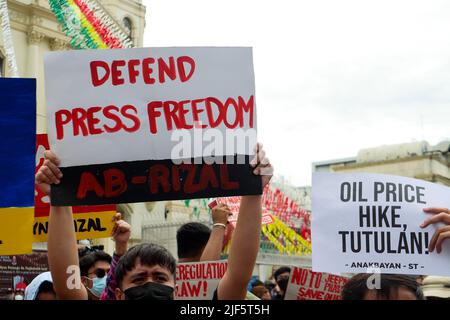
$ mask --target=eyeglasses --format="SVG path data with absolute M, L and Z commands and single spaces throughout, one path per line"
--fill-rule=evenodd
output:
M 91 274 L 95 274 L 97 278 L 102 278 L 110 271 L 106 269 L 97 268 L 99 269 L 94 270 L 94 272 L 89 273 Z

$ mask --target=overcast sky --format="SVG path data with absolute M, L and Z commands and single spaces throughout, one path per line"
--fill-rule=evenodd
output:
M 450 137 L 450 1 L 428 0 L 291 0 L 226 0 L 143 0 L 147 10 L 144 46 L 253 46 L 258 120 L 258 135 L 278 173 L 286 177 L 295 185 L 309 185 L 311 181 L 311 162 L 355 156 L 359 149 L 387 144 L 426 140 L 433 145 Z

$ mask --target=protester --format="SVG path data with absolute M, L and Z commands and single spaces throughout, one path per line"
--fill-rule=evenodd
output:
M 53 287 L 53 283 L 50 272 L 44 272 L 35 277 L 27 287 L 25 290 L 25 300 L 56 300 L 56 295 L 55 291 Z
M 153 244 L 143 244 L 134 247 L 127 251 L 119 261 L 116 271 L 117 286 L 116 291 L 116 298 L 121 299 L 132 298 L 153 298 L 173 296 L 173 288 L 175 284 L 175 269 L 174 259 L 166 249 Z M 261 230 L 261 216 L 262 208 L 260 195 L 242 197 L 238 221 L 229 253 L 228 267 L 215 292 L 215 297 L 220 300 L 243 299 L 246 295 L 246 288 L 254 267 L 259 247 L 259 238 Z M 54 280 L 54 286 L 58 297 L 62 299 L 87 299 L 88 295 L 85 286 L 76 286 L 68 288 L 68 282 L 70 275 L 66 272 L 72 266 L 77 266 L 78 258 L 75 231 L 73 227 L 73 215 L 70 207 L 50 207 L 48 251 L 50 269 Z M 49 194 L 50 184 L 57 183 L 62 178 L 62 174 L 58 168 L 59 160 L 52 152 L 46 150 L 45 155 L 46 160 L 36 175 L 36 182 L 44 193 Z M 253 174 L 262 176 L 262 187 L 268 184 L 273 174 L 273 168 L 262 149 L 262 145 L 257 144 L 255 157 L 251 162 Z M 158 264 L 164 259 L 164 264 Z
M 128 247 L 128 241 L 131 235 L 131 226 L 126 222 L 122 218 L 121 213 L 117 213 L 113 218 L 115 224 L 112 231 L 112 236 L 115 243 L 115 248 L 112 259 L 111 263 L 111 267 L 106 280 L 106 288 L 103 292 L 101 296 L 101 300 L 115 300 L 116 296 L 115 294 L 117 286 L 116 275 L 116 269 L 120 259 L 126 252 Z
M 228 216 L 232 214 L 228 207 L 224 204 L 220 204 L 212 209 L 213 228 L 211 230 L 204 224 L 197 222 L 190 222 L 183 225 L 177 230 L 177 250 L 179 261 L 180 262 L 216 261 L 220 259 L 223 245 L 223 241 L 225 234 L 226 225 L 228 224 Z
M 376 274 L 365 273 L 353 276 L 344 286 L 341 293 L 342 300 L 424 300 L 424 296 L 420 285 L 414 277 L 404 275 Z
M 276 285 L 275 280 L 274 282 L 273 277 L 271 277 L 271 279 L 266 280 L 264 283 L 264 285 L 268 290 L 271 296 L 275 295 L 274 294 L 273 290 L 275 289 Z
M 109 254 L 101 251 L 88 253 L 79 260 L 81 280 L 82 283 L 87 290 L 88 294 L 88 298 L 91 300 L 98 300 L 103 291 L 106 287 L 106 276 L 110 270 L 112 258 Z
M 202 223 L 198 222 L 188 222 L 190 223 L 183 224 L 177 231 L 176 237 L 177 241 L 177 247 L 178 261 L 182 263 L 189 262 L 195 262 L 200 261 L 203 251 L 210 237 L 211 231 L 207 226 Z
M 260 299 L 263 300 L 271 300 L 272 298 L 270 293 L 268 289 L 263 285 L 256 285 L 255 287 L 254 285 L 251 292 Z
M 450 277 L 432 276 L 428 276 L 423 279 L 422 288 L 424 295 L 427 300 L 450 300 Z
M 272 298 L 274 300 L 284 300 L 285 295 L 288 283 L 291 270 L 291 268 L 286 266 L 282 266 L 274 272 L 273 276 L 279 288 L 279 291 L 275 293 Z
M 27 285 L 23 282 L 20 282 L 16 284 L 15 289 L 14 296 L 14 300 L 24 300 L 25 290 Z
M 228 218 L 232 213 L 226 204 L 219 204 L 212 209 L 213 228 L 211 230 L 204 224 L 196 222 L 190 222 L 183 225 L 177 230 L 177 248 L 178 260 L 180 263 L 206 261 L 215 261 L 220 259 L 223 246 L 223 242 L 225 235 L 225 231 L 228 224 Z M 248 290 L 245 300 L 258 300 L 260 299 L 249 291 Z

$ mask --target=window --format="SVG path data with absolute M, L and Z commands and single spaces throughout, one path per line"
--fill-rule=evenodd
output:
M 123 25 L 124 27 L 129 40 L 132 40 L 132 23 L 130 18 L 126 17 L 123 20 Z

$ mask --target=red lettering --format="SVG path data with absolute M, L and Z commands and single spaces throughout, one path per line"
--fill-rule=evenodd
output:
M 181 186 L 180 185 L 180 177 L 178 169 L 178 167 L 174 165 L 172 167 L 172 185 L 173 191 L 180 191 Z
M 202 109 L 198 109 L 197 106 L 198 103 L 204 102 L 204 99 L 199 99 L 195 100 L 192 100 L 192 111 L 193 119 L 196 123 L 197 122 L 199 121 L 199 114 L 203 112 L 204 110 Z M 205 128 L 208 126 L 202 123 L 201 128 Z
M 147 106 L 147 112 L 149 120 L 150 131 L 152 134 L 156 134 L 157 132 L 156 118 L 160 116 L 161 116 L 161 112 L 156 110 L 156 108 L 161 108 L 162 106 L 162 102 L 160 101 L 152 101 L 154 102 L 150 102 Z
M 80 179 L 80 183 L 77 192 L 77 198 L 79 199 L 83 199 L 86 197 L 87 193 L 92 191 L 95 192 L 96 196 L 99 197 L 103 197 L 104 193 L 103 189 L 97 180 L 94 174 L 93 174 L 89 172 L 83 172 Z
M 87 113 L 85 109 L 81 108 L 75 108 L 72 110 L 73 132 L 74 136 L 76 136 L 80 134 L 80 129 L 81 131 L 83 136 L 87 136 L 89 132 L 85 122 L 87 118 Z
M 153 70 L 153 69 L 149 66 L 155 62 L 155 59 L 151 58 L 144 58 L 142 62 L 143 74 L 143 78 L 145 83 L 148 84 L 153 84 L 155 83 L 155 79 L 151 77 Z
M 186 56 L 182 56 L 182 57 L 177 58 L 177 62 L 178 70 L 181 82 L 185 82 L 189 80 L 192 76 L 194 72 L 195 68 L 195 61 L 190 57 Z M 184 65 L 186 62 L 189 66 L 190 64 L 190 69 L 189 74 L 186 75 L 186 70 Z
M 125 127 L 127 126 L 123 125 L 123 129 L 128 132 L 133 132 L 137 131 L 140 127 L 140 121 L 138 117 L 137 116 L 137 109 L 132 105 L 126 105 L 122 107 L 121 112 L 122 116 L 133 121 L 134 125 L 130 127 Z M 128 110 L 134 112 L 134 114 L 128 113 L 127 112 Z
M 87 114 L 87 121 L 90 135 L 100 134 L 103 133 L 103 130 L 94 126 L 99 123 L 100 123 L 100 119 L 94 117 L 94 113 L 101 111 L 103 109 L 100 107 L 92 107 L 88 109 Z
M 250 128 L 253 128 L 253 124 L 254 106 L 254 97 L 255 96 L 251 95 L 247 103 L 246 103 L 244 99 L 240 95 L 238 98 L 239 113 L 241 114 L 241 121 L 243 118 L 243 112 L 249 113 L 249 124 Z M 240 127 L 244 127 L 243 122 L 243 120 L 240 124 Z
M 114 105 L 110 105 L 106 107 L 103 109 L 104 116 L 110 120 L 113 120 L 115 124 L 113 127 L 111 127 L 105 124 L 103 127 L 104 127 L 105 131 L 109 133 L 113 133 L 119 131 L 122 127 L 123 125 L 121 120 L 120 117 L 112 113 L 112 111 L 114 111 L 119 112 L 119 108 Z
M 228 168 L 226 164 L 220 164 L 220 173 L 221 187 L 222 189 L 227 190 L 239 189 L 239 185 L 240 185 L 238 181 L 230 181 L 229 179 L 228 172 Z
M 202 282 L 204 281 L 199 281 L 197 285 L 192 284 L 189 282 L 187 282 L 187 284 L 189 291 L 190 297 L 198 297 L 200 293 L 200 290 L 202 286 Z
M 224 123 L 226 127 L 231 129 L 235 128 L 238 124 L 239 123 L 243 122 L 242 121 L 241 116 L 242 118 L 242 113 L 239 112 L 237 103 L 236 102 L 233 98 L 228 98 L 225 103 L 224 106 L 224 108 L 225 116 L 223 117 Z M 228 122 L 228 109 L 231 104 L 234 108 L 235 112 L 235 120 L 232 124 Z
M 186 122 L 185 118 L 185 114 L 189 113 L 190 109 L 190 108 L 185 109 L 184 105 L 190 103 L 190 100 L 183 100 L 185 101 L 181 101 L 178 103 L 179 109 L 178 107 L 179 113 L 179 126 L 177 123 L 177 128 L 180 129 L 180 128 L 185 129 L 192 129 L 193 127 L 192 125 L 188 125 Z
M 64 135 L 64 125 L 69 124 L 67 123 L 71 122 L 72 116 L 71 112 L 68 110 L 60 110 L 55 113 L 55 123 L 57 135 L 57 140 L 59 140 L 63 139 Z
M 165 118 L 166 122 L 167 130 L 171 130 L 173 129 L 172 122 L 174 123 L 176 128 L 182 128 L 182 123 L 178 115 L 177 115 L 179 108 L 179 104 L 175 101 L 166 101 L 163 103 L 164 109 Z
M 163 189 L 163 192 L 169 192 L 170 190 L 169 175 L 169 169 L 164 165 L 153 165 L 150 169 L 149 176 L 150 192 L 154 194 L 159 192 L 159 185 L 161 185 Z
M 166 80 L 165 79 L 165 75 L 167 75 L 171 80 L 175 80 L 176 78 L 176 73 L 175 62 L 174 57 L 169 57 L 169 64 L 168 66 L 162 58 L 158 58 L 159 76 L 159 82 L 163 84 Z
M 196 166 L 193 164 L 183 164 L 179 166 L 181 167 L 180 168 L 188 172 L 188 174 L 185 179 L 183 191 L 186 193 L 193 193 L 197 191 L 197 189 L 194 182 L 196 170 Z
M 127 185 L 124 173 L 118 169 L 112 168 L 104 171 L 103 176 L 104 174 L 105 186 L 105 197 L 110 198 L 119 196 L 127 190 Z
M 136 59 L 132 59 L 128 61 L 128 70 L 130 82 L 131 83 L 133 84 L 136 83 L 136 79 L 139 74 L 139 71 L 138 71 L 134 68 L 140 64 L 140 60 Z
M 126 65 L 126 62 L 123 60 L 114 60 L 112 63 L 111 67 L 111 71 L 112 83 L 114 86 L 121 85 L 125 83 L 125 81 L 122 77 L 121 79 L 122 73 L 122 71 L 117 68 L 122 67 Z
M 308 271 L 303 269 L 298 268 L 294 268 L 293 274 L 292 276 L 291 283 L 294 283 L 298 285 L 305 285 L 308 275 Z
M 207 97 L 205 101 L 206 108 L 209 121 L 211 129 L 212 128 L 218 127 L 221 122 L 223 118 L 223 112 L 222 114 L 223 105 L 221 101 L 216 98 L 211 97 Z M 216 120 L 214 120 L 214 115 L 212 109 L 212 104 L 216 105 L 218 112 L 218 116 Z
M 94 87 L 99 86 L 105 83 L 108 78 L 110 74 L 110 72 L 108 64 L 104 61 L 93 61 L 90 63 L 91 79 L 92 83 Z M 100 78 L 98 72 L 98 67 L 103 68 L 103 69 L 105 73 L 103 77 Z
M 216 174 L 212 165 L 204 164 L 202 166 L 199 185 L 199 189 L 202 190 L 206 190 L 210 184 L 212 188 L 218 188 L 219 184 L 217 179 Z

